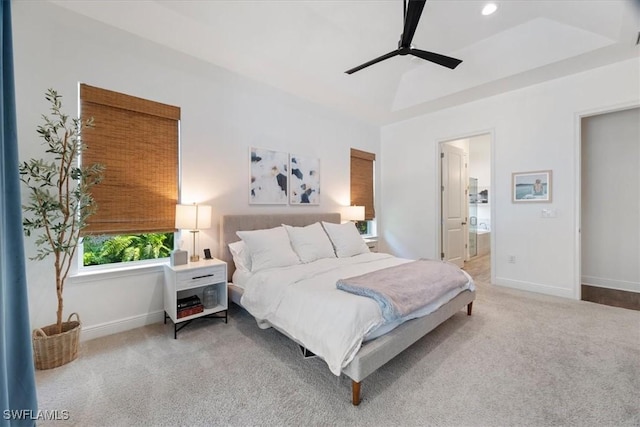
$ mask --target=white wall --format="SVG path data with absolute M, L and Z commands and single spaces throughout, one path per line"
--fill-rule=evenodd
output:
M 477 209 L 478 229 L 491 229 L 491 212 L 490 205 L 492 196 L 491 183 L 491 135 L 486 134 L 473 137 L 469 139 L 469 176 L 478 179 L 478 191 L 489 190 L 489 204 L 478 204 Z
M 469 138 L 469 175 L 478 179 L 478 187 L 489 187 L 491 179 L 490 156 L 491 155 L 490 148 L 491 136 L 488 134 L 484 134 Z
M 77 83 L 81 82 L 181 107 L 182 173 L 182 202 L 205 202 L 214 206 L 213 228 L 201 232 L 200 248 L 210 247 L 217 254 L 219 216 L 228 213 L 256 213 L 336 211 L 339 206 L 349 204 L 350 147 L 379 154 L 380 137 L 378 128 L 335 113 L 265 85 L 90 20 L 46 2 L 25 1 L 12 3 L 20 159 L 43 155 L 35 129 L 48 106 L 44 98 L 45 89 L 52 87 L 61 92 L 66 112 L 77 112 Z M 68 281 L 65 293 L 65 313 L 79 311 L 84 327 L 82 336 L 86 339 L 162 319 L 162 275 L 159 267 L 131 272 L 75 278 Z M 312 207 L 252 206 L 248 205 L 249 146 L 254 146 L 321 158 L 321 205 Z M 27 269 L 32 327 L 55 322 L 55 291 L 52 259 L 41 262 L 28 261 Z M 35 249 L 32 239 L 25 239 L 26 256 L 34 256 Z M 191 243 L 187 235 L 183 244 L 188 247 Z
M 493 175 L 491 203 L 494 207 L 492 222 L 494 275 L 496 284 L 573 298 L 578 296 L 579 270 L 577 229 L 579 184 L 578 179 L 578 113 L 623 104 L 640 103 L 639 59 L 633 59 L 422 116 L 411 120 L 387 126 L 382 129 L 382 220 L 381 247 L 405 257 L 435 257 L 438 252 L 439 212 L 437 142 L 491 131 L 493 138 Z M 511 202 L 511 172 L 542 170 L 553 170 L 553 203 L 515 204 Z M 541 218 L 542 208 L 552 208 L 558 215 L 554 218 Z M 507 262 L 509 255 L 517 257 L 515 265 Z
M 582 124 L 582 188 L 581 207 L 582 283 L 609 288 L 640 292 L 640 112 L 640 108 L 633 109 L 583 118 Z

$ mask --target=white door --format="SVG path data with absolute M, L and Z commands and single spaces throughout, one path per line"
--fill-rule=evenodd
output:
M 441 144 L 441 185 L 442 195 L 441 200 L 442 230 L 441 234 L 442 258 L 462 267 L 464 263 L 466 249 L 467 197 L 466 193 L 468 188 L 466 167 L 463 149 L 446 144 Z

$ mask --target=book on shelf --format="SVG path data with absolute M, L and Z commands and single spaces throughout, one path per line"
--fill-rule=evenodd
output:
M 177 313 L 177 317 L 178 319 L 196 314 L 201 313 L 204 311 L 204 307 L 202 304 L 198 304 L 186 308 L 180 309 L 179 309 Z
M 201 304 L 201 302 L 200 298 L 196 295 L 194 295 L 187 297 L 178 299 L 177 302 L 177 306 L 178 310 Z

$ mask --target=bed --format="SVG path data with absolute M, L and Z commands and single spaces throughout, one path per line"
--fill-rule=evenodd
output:
M 471 286 L 453 296 L 429 314 L 403 322 L 387 332 L 384 327 L 372 327 L 367 330 L 367 337 L 360 341 L 347 357 L 344 364 L 337 365 L 329 355 L 320 354 L 328 365 L 334 374 L 343 374 L 350 378 L 352 383 L 352 403 L 357 406 L 361 400 L 361 383 L 364 379 L 422 337 L 455 314 L 466 307 L 467 315 L 471 315 L 473 302 L 475 298 L 475 288 L 470 280 Z M 228 265 L 229 297 L 232 302 L 244 308 L 242 298 L 246 294 L 244 302 L 248 303 L 249 291 L 257 287 L 246 288 L 233 283 L 235 269 L 234 258 L 228 245 L 241 240 L 237 233 L 255 230 L 265 230 L 285 224 L 294 227 L 302 227 L 321 222 L 332 224 L 340 224 L 340 213 L 304 213 L 298 214 L 253 215 L 226 215 L 221 218 L 219 255 Z M 385 265 L 396 265 L 405 261 L 383 254 L 361 254 L 350 259 L 344 259 L 344 263 L 350 264 L 347 271 L 359 271 L 359 265 Z M 317 348 L 318 342 L 312 342 L 316 337 L 290 330 L 286 323 L 271 323 L 259 320 L 258 324 L 262 327 L 273 327 L 299 344 L 303 348 Z M 371 304 L 369 298 L 351 295 L 351 299 L 367 300 L 365 304 Z M 245 281 L 240 279 L 241 270 L 235 276 L 238 283 Z M 296 271 L 308 267 L 304 266 L 294 266 Z M 341 313 L 350 312 L 341 308 Z M 285 279 L 291 273 L 287 272 Z M 334 290 L 339 293 L 343 291 Z

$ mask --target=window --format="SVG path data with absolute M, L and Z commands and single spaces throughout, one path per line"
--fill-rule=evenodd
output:
M 82 241 L 83 247 L 83 266 L 101 265 L 125 262 L 148 260 L 168 257 L 173 249 L 174 243 L 174 232 L 168 233 L 150 233 L 135 235 L 121 235 L 109 236 L 105 235 L 95 236 L 85 236 Z
M 365 221 L 356 221 L 355 224 L 360 234 L 365 235 L 367 235 L 372 234 L 370 230 L 371 227 L 370 224 L 371 221 L 363 220 Z
M 351 161 L 350 178 L 351 186 L 350 191 L 351 205 L 365 206 L 365 221 L 361 221 L 356 224 L 361 234 L 375 234 L 375 225 L 373 221 L 375 217 L 374 198 L 374 176 L 375 154 L 355 149 L 351 149 Z
M 88 220 L 88 225 L 83 231 L 83 265 L 91 265 L 95 263 L 132 261 L 151 258 L 166 257 L 172 248 L 175 219 L 175 207 L 178 201 L 179 135 L 180 108 L 82 84 L 80 88 L 81 117 L 94 117 L 94 127 L 86 129 L 83 134 L 83 141 L 86 145 L 81 161 L 87 163 L 102 163 L 105 167 L 104 180 L 92 189 L 92 194 L 97 203 L 98 209 Z

